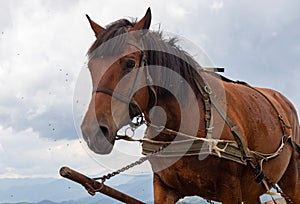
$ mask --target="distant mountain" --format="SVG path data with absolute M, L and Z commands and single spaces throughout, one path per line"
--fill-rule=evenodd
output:
M 45 200 L 43 201 L 41 201 L 37 203 L 34 203 L 35 204 L 58 204 L 56 203 L 51 201 Z M 33 203 L 23 202 L 21 202 L 19 203 L 16 204 L 33 204 Z M 2 203 L 5 204 L 12 204 L 10 203 Z
M 0 204 L 103 204 L 118 204 L 122 203 L 114 199 L 100 193 L 98 193 L 94 196 L 90 196 L 82 186 L 66 179 L 43 178 L 35 179 L 0 179 Z M 153 198 L 152 175 L 142 176 L 133 176 L 119 175 L 119 176 L 108 181 L 107 185 L 114 187 L 114 188 L 148 204 L 153 203 Z M 207 204 L 206 201 L 196 196 L 188 197 L 177 202 L 177 204 Z M 270 200 L 270 196 L 266 195 L 261 197 L 263 201 Z
M 82 186 L 66 179 L 46 179 L 0 179 L 0 203 L 3 204 L 9 203 L 10 204 L 71 204 L 96 204 L 103 203 L 110 204 L 121 203 L 98 192 L 95 196 L 90 196 Z M 153 199 L 152 180 L 152 175 L 131 177 L 131 179 L 127 178 L 131 176 L 121 175 L 118 178 L 116 177 L 112 183 L 106 182 L 111 186 L 142 201 L 150 201 Z M 126 184 L 117 185 L 117 178 L 122 183 L 126 179 Z
M 14 203 L 21 202 L 26 202 L 30 203 L 34 202 L 36 203 L 42 200 L 49 200 L 57 202 L 61 202 L 61 201 L 74 199 L 75 200 L 87 196 L 87 194 L 81 186 L 69 181 L 64 179 L 42 178 L 37 179 L 35 178 L 28 178 L 24 179 L 0 179 L 0 202 Z

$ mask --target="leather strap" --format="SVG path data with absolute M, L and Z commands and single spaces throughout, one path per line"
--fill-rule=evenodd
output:
M 246 161 L 242 159 L 243 157 L 242 153 L 239 148 L 235 141 L 223 140 L 212 139 L 200 138 L 195 139 L 191 139 L 179 141 L 172 141 L 168 142 L 160 141 L 156 141 L 148 139 L 144 139 L 141 141 L 142 143 L 143 154 L 145 155 L 150 154 L 154 152 L 160 152 L 154 156 L 158 157 L 176 157 L 187 156 L 208 155 L 212 155 L 239 163 L 244 165 L 248 165 Z
M 229 127 L 242 153 L 243 153 L 244 159 L 251 158 L 251 155 L 249 150 L 241 133 L 239 129 L 232 121 L 227 115 L 225 112 L 216 101 L 214 97 L 210 97 L 212 103 L 218 112 Z
M 299 154 L 300 154 L 300 147 L 295 141 L 291 140 L 292 145 Z
M 123 103 L 129 104 L 131 100 L 129 97 L 119 93 L 110 88 L 103 86 L 98 86 L 93 90 L 93 94 L 95 92 L 101 92 L 114 97 L 120 101 L 125 102 Z

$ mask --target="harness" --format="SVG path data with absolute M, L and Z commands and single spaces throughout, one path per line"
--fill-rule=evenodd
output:
M 148 105 L 153 107 L 157 100 L 155 91 L 152 85 L 152 80 L 147 67 L 147 61 L 143 44 L 140 45 L 133 41 L 129 40 L 128 43 L 138 49 L 141 53 L 139 64 L 133 87 L 130 92 L 126 95 L 119 93 L 114 90 L 104 86 L 98 86 L 93 89 L 93 93 L 101 92 L 111 96 L 124 103 L 129 104 L 130 111 L 139 117 L 136 123 L 130 123 L 133 134 L 136 127 L 146 123 L 147 128 L 153 128 L 161 134 L 181 136 L 187 139 L 175 141 L 157 141 L 146 138 L 139 140 L 134 139 L 126 135 L 117 135 L 116 140 L 122 139 L 130 141 L 138 141 L 142 143 L 142 153 L 148 158 L 149 156 L 162 157 L 194 156 L 197 155 L 211 155 L 239 163 L 243 165 L 250 165 L 253 169 L 256 175 L 255 181 L 259 183 L 262 182 L 269 193 L 270 191 L 269 186 L 273 187 L 275 184 L 266 177 L 263 171 L 263 162 L 274 158 L 279 155 L 287 141 L 291 142 L 293 146 L 299 149 L 299 147 L 295 142 L 291 140 L 291 136 L 287 135 L 286 129 L 292 128 L 284 122 L 283 118 L 269 98 L 260 91 L 243 82 L 228 80 L 234 83 L 242 84 L 257 92 L 265 98 L 273 108 L 277 115 L 281 125 L 283 134 L 280 145 L 275 152 L 267 154 L 251 150 L 247 146 L 243 136 L 238 128 L 226 113 L 216 100 L 210 87 L 200 75 L 200 73 L 194 77 L 194 81 L 202 97 L 205 111 L 205 118 L 206 136 L 202 138 L 192 136 L 164 127 L 157 126 L 152 123 L 146 113 L 143 112 L 134 98 L 136 91 L 138 90 L 143 72 L 145 72 L 149 93 L 152 94 L 152 103 Z M 230 129 L 236 141 L 216 139 L 212 138 L 214 119 L 213 121 L 212 107 L 214 107 Z M 222 68 L 205 68 L 197 71 L 211 72 L 225 70 Z M 136 162 L 136 166 L 146 160 L 144 158 L 142 162 Z M 103 181 L 108 178 L 99 177 Z M 134 166 L 131 164 L 129 168 Z

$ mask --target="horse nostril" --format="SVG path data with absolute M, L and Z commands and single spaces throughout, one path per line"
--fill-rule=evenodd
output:
M 105 137 L 108 137 L 109 136 L 109 132 L 108 128 L 104 126 L 100 126 L 100 129 L 102 133 Z

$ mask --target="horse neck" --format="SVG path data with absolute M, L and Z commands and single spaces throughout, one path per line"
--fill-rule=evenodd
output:
M 192 97 L 195 96 L 191 93 L 186 93 L 187 101 L 183 103 L 179 103 L 175 98 L 171 96 L 165 97 L 160 96 L 157 98 L 157 102 L 156 106 L 152 109 L 148 111 L 151 122 L 155 125 L 159 126 L 163 126 L 169 129 L 191 135 L 196 136 L 203 136 L 205 133 L 204 110 L 204 103 L 200 95 L 198 98 Z M 148 133 L 146 137 L 161 141 L 167 141 L 174 140 L 174 135 L 158 134 L 154 129 L 150 127 Z

